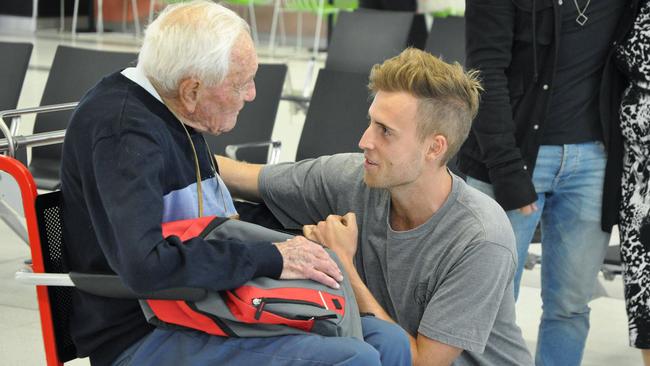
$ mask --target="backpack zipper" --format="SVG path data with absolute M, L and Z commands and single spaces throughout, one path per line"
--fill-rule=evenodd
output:
M 295 304 L 312 306 L 317 307 L 322 309 L 326 309 L 326 307 L 320 304 L 308 301 L 303 300 L 289 299 L 277 298 L 263 297 L 258 298 L 252 298 L 252 305 L 257 308 L 255 315 L 255 319 L 258 321 L 263 311 L 266 304 L 278 303 Z M 329 315 L 324 317 L 329 319 Z M 303 318 L 298 320 L 304 320 Z

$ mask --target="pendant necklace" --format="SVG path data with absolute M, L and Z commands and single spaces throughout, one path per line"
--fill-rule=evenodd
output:
M 580 8 L 578 4 L 577 0 L 573 0 L 575 6 L 578 13 L 578 15 L 575 20 L 580 26 L 584 26 L 588 20 L 588 18 L 585 14 L 589 5 L 591 0 L 587 0 L 587 2 L 582 10 Z

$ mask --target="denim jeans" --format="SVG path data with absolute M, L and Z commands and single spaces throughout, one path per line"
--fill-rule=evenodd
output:
M 317 335 L 293 335 L 263 338 L 230 338 L 213 336 L 196 331 L 186 330 L 171 330 L 157 329 L 137 343 L 126 350 L 111 364 L 114 366 L 142 366 L 153 365 L 157 366 L 230 365 L 286 366 L 295 365 L 315 366 L 338 365 L 362 366 L 381 365 L 411 366 L 411 357 L 409 340 L 404 330 L 398 326 L 372 317 L 362 317 L 362 325 L 365 342 L 353 338 L 337 337 L 324 337 Z
M 538 196 L 537 203 L 538 210 L 526 217 L 517 210 L 507 211 L 516 237 L 519 262 L 515 276 L 515 297 L 517 297 L 521 278 L 530 243 L 537 225 L 541 221 L 542 242 L 541 291 L 543 310 L 537 342 L 536 365 L 557 365 L 568 366 L 580 364 L 589 327 L 589 303 L 596 287 L 597 275 L 603 262 L 610 236 L 600 228 L 603 183 L 607 156 L 602 142 L 588 142 L 578 144 L 541 146 L 532 179 Z M 494 198 L 494 193 L 490 184 L 468 177 L 468 184 Z

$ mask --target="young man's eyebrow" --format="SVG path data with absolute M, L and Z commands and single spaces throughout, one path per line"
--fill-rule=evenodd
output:
M 386 125 L 386 124 L 375 120 L 374 122 L 383 128 L 384 128 L 390 131 L 396 131 L 395 129 L 390 126 Z
M 373 123 L 373 122 L 385 129 L 395 132 L 397 131 L 396 129 L 390 126 L 371 117 L 370 114 L 367 114 L 368 122 L 369 125 Z

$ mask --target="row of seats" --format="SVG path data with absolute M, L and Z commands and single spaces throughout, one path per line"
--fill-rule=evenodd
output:
M 411 13 L 359 11 L 341 14 L 333 35 L 324 70 L 320 72 L 312 95 L 296 157 L 301 159 L 339 152 L 357 151 L 356 142 L 366 125 L 369 102 L 366 88 L 367 76 L 371 66 L 399 53 L 423 32 L 425 26 L 422 18 Z M 41 100 L 41 106 L 76 101 L 103 76 L 118 69 L 134 65 L 138 54 L 126 52 L 111 52 L 60 46 L 56 52 Z M 256 78 L 258 94 L 256 100 L 246 105 L 240 114 L 238 126 L 232 133 L 217 137 L 207 137 L 213 152 L 224 155 L 227 145 L 258 141 L 270 141 L 287 70 L 286 65 L 261 64 Z M 15 108 L 31 51 L 30 44 L 4 44 L 4 54 L 15 55 L 5 62 L 0 79 L 6 85 L 15 87 L 3 89 L 5 103 L 0 105 L 3 110 Z M 59 187 L 59 162 L 62 154 L 60 145 L 33 147 L 29 166 L 40 189 L 54 190 Z M 446 58 L 463 61 L 463 52 L 446 52 L 449 48 L 463 43 L 462 18 L 454 18 L 452 23 L 443 18 L 435 22 L 427 43 L 427 49 Z M 34 127 L 34 133 L 66 129 L 72 111 L 37 114 Z M 266 162 L 267 152 L 265 148 L 241 152 L 240 159 L 255 162 Z M 23 149 L 19 158 L 25 163 L 26 157 Z

